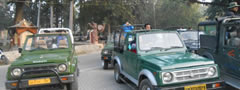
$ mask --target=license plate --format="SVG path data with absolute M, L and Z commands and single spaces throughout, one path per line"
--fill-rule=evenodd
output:
M 104 57 L 104 59 L 108 59 L 108 57 Z
M 208 90 L 206 88 L 206 84 L 202 84 L 198 85 L 186 86 L 185 85 L 184 90 Z
M 31 85 L 35 85 L 46 84 L 51 83 L 51 79 L 49 78 L 45 78 L 43 79 L 39 79 L 33 80 L 29 80 L 28 83 L 29 87 Z

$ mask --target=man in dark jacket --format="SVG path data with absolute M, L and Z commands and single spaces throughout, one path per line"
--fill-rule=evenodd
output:
M 228 9 L 230 10 L 224 14 L 226 15 L 224 16 L 234 16 L 238 14 L 236 14 L 238 11 L 239 4 L 238 6 L 237 2 L 231 2 L 229 5 Z

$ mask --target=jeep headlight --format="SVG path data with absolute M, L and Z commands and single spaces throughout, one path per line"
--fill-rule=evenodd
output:
M 68 66 L 64 64 L 60 64 L 58 67 L 58 71 L 62 72 L 66 71 L 67 67 Z
M 22 70 L 19 68 L 15 68 L 12 70 L 12 74 L 11 72 L 12 76 L 13 76 L 17 77 L 21 75 L 22 74 Z
M 108 54 L 110 52 L 108 50 L 104 50 L 103 53 L 104 54 Z
M 167 73 L 164 73 L 162 77 L 163 79 L 163 81 L 168 82 L 172 81 L 173 79 L 173 74 L 169 72 L 165 72 Z
M 208 75 L 210 76 L 214 76 L 216 73 L 216 68 L 214 67 L 210 67 L 208 70 Z

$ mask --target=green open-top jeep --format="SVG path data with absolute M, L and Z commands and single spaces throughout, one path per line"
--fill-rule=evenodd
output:
M 126 80 L 123 79 L 126 78 L 133 82 L 137 86 L 139 90 L 164 90 L 168 89 L 173 90 L 200 90 L 215 89 L 219 89 L 224 87 L 224 82 L 218 77 L 220 77 L 218 65 L 214 64 L 214 61 L 197 55 L 192 53 L 188 52 L 183 42 L 180 38 L 177 32 L 170 31 L 156 30 L 147 31 L 145 30 L 141 30 L 139 31 L 134 31 L 127 33 L 122 32 L 119 36 L 115 36 L 114 41 L 114 76 L 115 80 L 119 83 Z
M 22 49 L 19 49 L 21 56 L 14 61 L 8 68 L 7 76 L 7 80 L 5 84 L 7 89 L 16 90 L 14 89 L 34 88 L 38 88 L 39 86 L 44 87 L 42 86 L 53 87 L 59 87 L 63 88 L 65 87 L 69 90 L 78 90 L 78 78 L 77 80 L 78 74 L 77 61 L 77 57 L 74 56 L 75 51 L 70 36 L 67 34 L 36 34 L 38 35 L 34 35 L 28 36 Z

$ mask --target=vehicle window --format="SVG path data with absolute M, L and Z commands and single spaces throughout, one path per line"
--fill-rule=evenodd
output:
M 124 42 L 126 34 L 127 33 L 122 32 L 120 38 L 120 47 L 123 47 L 124 46 Z
M 66 36 L 59 35 L 59 36 L 57 35 L 55 36 L 40 36 L 30 37 L 26 40 L 26 44 L 24 49 L 27 50 L 32 50 L 47 49 L 51 49 L 64 48 L 68 48 L 68 41 Z
M 208 25 L 210 26 L 205 26 L 205 32 L 206 34 L 216 36 L 216 26 L 214 25 Z
M 183 40 L 198 40 L 198 32 L 181 32 L 180 34 L 183 38 Z
M 240 48 L 240 28 L 234 27 L 226 27 L 225 38 L 225 45 L 235 47 Z
M 112 34 L 108 36 L 107 42 L 109 42 L 113 43 L 114 42 L 113 37 L 113 35 Z
M 117 46 L 119 45 L 119 39 L 120 33 L 116 33 L 114 37 L 114 45 Z
M 136 39 L 135 35 L 129 35 L 128 38 L 128 44 L 126 45 L 128 45 L 127 49 L 132 52 L 136 52 Z
M 156 33 L 154 34 L 150 34 L 140 35 L 139 38 L 139 46 L 140 50 L 149 50 L 164 49 L 178 47 L 183 47 L 183 45 L 180 39 L 176 33 Z

